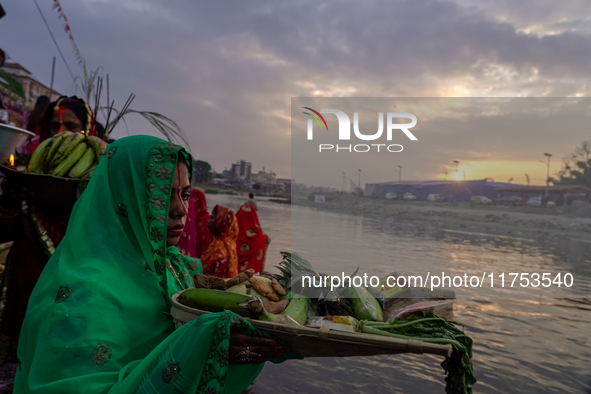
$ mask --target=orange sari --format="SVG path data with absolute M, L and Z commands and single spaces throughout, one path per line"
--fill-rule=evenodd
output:
M 201 257 L 204 274 L 225 278 L 229 278 L 238 274 L 238 262 L 236 248 L 236 240 L 239 232 L 237 219 L 233 212 L 226 207 L 216 206 L 213 210 L 218 212 L 215 216 L 215 225 L 212 231 L 213 238 L 209 246 Z

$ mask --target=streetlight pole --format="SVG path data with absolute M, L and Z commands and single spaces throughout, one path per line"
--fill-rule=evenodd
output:
M 346 180 L 346 176 L 345 172 L 342 172 L 343 175 L 342 192 L 344 192 Z
M 545 196 L 547 197 L 548 196 L 549 178 L 549 171 L 550 159 L 552 155 L 553 154 L 545 153 L 543 154 L 548 157 L 547 168 L 546 186 Z
M 358 183 L 358 187 L 361 193 L 362 193 L 361 185 L 360 181 L 361 175 L 361 169 L 358 169 L 359 173 Z
M 399 165 L 398 164 L 399 170 L 399 184 L 401 181 L 401 175 L 402 169 L 403 167 Z
M 54 55 L 53 59 L 51 77 L 50 88 L 49 97 L 50 101 L 52 101 L 53 91 L 54 76 L 55 70 L 55 63 L 56 59 Z

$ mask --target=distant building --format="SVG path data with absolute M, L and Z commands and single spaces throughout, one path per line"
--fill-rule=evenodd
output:
M 246 162 L 242 159 L 240 162 L 240 176 L 245 178 L 243 179 L 248 180 L 252 179 L 251 178 L 251 168 L 252 166 L 250 162 Z
M 34 106 L 38 97 L 43 95 L 47 96 L 52 100 L 56 99 L 62 95 L 58 92 L 51 89 L 34 78 L 31 72 L 21 65 L 17 63 L 5 63 L 1 70 L 3 70 L 10 74 L 22 84 L 25 95 L 25 110 L 31 110 Z
M 233 164 L 232 163 L 231 168 L 229 175 L 229 179 L 232 181 L 234 181 L 238 179 L 239 177 L 239 164 Z
M 279 192 L 287 194 L 291 194 L 291 188 L 292 180 L 290 179 L 281 178 L 277 178 L 276 182 L 277 186 Z
M 229 172 L 229 179 L 232 181 L 236 181 L 240 179 L 245 180 L 251 180 L 251 167 L 252 167 L 251 163 L 244 160 L 241 160 L 231 165 L 231 169 Z
M 261 191 L 266 194 L 273 194 L 277 193 L 277 185 L 275 184 L 266 184 L 262 185 Z
M 386 198 L 386 194 L 395 193 L 399 198 L 408 192 L 416 196 L 417 201 L 428 201 L 429 194 L 439 194 L 445 202 L 462 201 L 470 201 L 471 196 L 484 196 L 493 200 L 498 198 L 498 188 L 510 185 L 513 186 L 519 186 L 513 184 L 493 182 L 486 180 L 456 181 L 446 181 L 442 180 L 432 181 L 397 181 L 382 183 L 366 184 L 363 195 L 380 198 Z
M 585 196 L 588 201 L 591 196 L 591 188 L 581 185 L 562 185 L 546 186 L 542 185 L 538 186 L 522 185 L 517 185 L 511 184 L 497 189 L 499 199 L 504 197 L 502 196 L 516 195 L 523 198 L 538 196 L 544 196 L 546 193 L 546 189 L 548 192 L 548 196 L 554 199 L 563 198 L 567 195 L 578 195 Z
M 251 180 L 256 183 L 262 185 L 276 185 L 277 181 L 276 180 L 276 174 L 272 172 L 259 171 L 257 174 L 252 175 Z

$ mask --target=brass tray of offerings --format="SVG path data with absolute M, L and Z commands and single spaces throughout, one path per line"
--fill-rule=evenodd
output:
M 275 323 L 245 318 L 254 326 L 286 344 L 303 358 L 314 357 L 348 357 L 406 353 L 429 354 L 444 356 L 450 355 L 452 350 L 451 345 L 442 345 L 413 340 L 407 340 L 354 332 L 335 330 L 325 327 L 320 328 L 304 326 L 296 326 L 279 323 Z M 210 312 L 193 308 L 180 304 L 177 300 L 182 291 L 173 295 L 172 300 L 171 314 L 177 328 L 199 316 Z

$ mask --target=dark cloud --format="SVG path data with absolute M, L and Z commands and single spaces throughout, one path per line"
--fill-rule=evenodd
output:
M 110 0 L 78 2 L 63 0 L 63 5 L 82 55 L 90 70 L 100 66 L 110 75 L 112 96 L 121 105 L 131 91 L 137 95 L 133 108 L 159 111 L 175 119 L 187 133 L 193 152 L 219 170 L 239 159 L 250 160 L 256 170 L 265 167 L 285 177 L 290 173 L 290 98 L 312 96 L 401 96 L 414 97 L 458 95 L 477 96 L 553 96 L 588 95 L 591 54 L 589 7 L 588 2 L 514 1 L 477 2 L 467 1 L 345 1 L 321 3 L 309 0 L 284 2 L 260 1 L 225 1 L 221 2 Z M 31 70 L 42 81 L 48 84 L 52 56 L 58 54 L 32 1 L 4 4 L 8 15 L 0 23 L 0 35 L 4 38 L 2 45 L 8 54 Z M 39 3 L 73 71 L 81 75 L 61 24 L 47 2 Z M 56 85 L 62 92 L 72 94 L 72 80 L 58 57 Z M 144 121 L 129 118 L 130 133 L 153 133 Z M 463 149 L 459 146 L 448 145 L 447 149 Z

